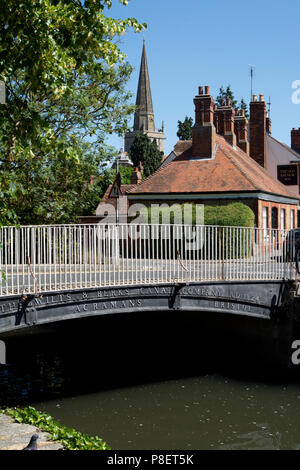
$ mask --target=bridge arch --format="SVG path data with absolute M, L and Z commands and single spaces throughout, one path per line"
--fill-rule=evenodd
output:
M 225 314 L 259 318 L 267 320 L 273 320 L 282 307 L 288 286 L 287 282 L 279 281 L 251 281 L 227 282 L 220 282 L 176 283 L 176 284 L 109 287 L 59 291 L 55 291 L 39 295 L 29 294 L 21 296 L 11 296 L 0 299 L 0 333 L 49 323 L 79 318 L 126 313 L 176 311 L 185 311 L 196 312 L 200 315 L 212 312 L 219 312 Z

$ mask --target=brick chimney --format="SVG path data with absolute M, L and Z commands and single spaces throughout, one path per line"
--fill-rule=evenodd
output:
M 142 176 L 144 173 L 144 168 L 141 161 L 139 161 L 138 169 Z
M 263 95 L 259 95 L 259 100 L 257 100 L 257 95 L 253 95 L 252 103 L 251 101 L 250 106 L 250 156 L 258 163 L 263 167 L 267 166 L 266 165 L 266 105 Z
M 213 122 L 214 116 L 214 102 L 213 98 L 210 94 L 209 86 L 205 86 L 205 93 L 203 93 L 203 87 L 199 87 L 199 94 L 194 98 L 195 110 L 195 123 L 192 130 L 192 156 L 199 159 L 204 158 L 212 158 L 215 149 L 216 141 L 216 130 Z
M 132 173 L 131 178 L 131 184 L 140 184 L 142 181 L 142 172 L 140 170 L 140 164 L 138 168 L 137 166 Z M 141 162 L 140 163 L 141 165 Z
M 224 113 L 219 111 L 221 109 L 225 106 L 225 101 L 222 97 L 221 101 L 221 105 L 220 108 L 217 108 L 217 105 L 214 105 L 214 124 L 216 129 L 216 133 L 222 135 L 224 135 Z
M 293 128 L 291 132 L 291 148 L 295 151 L 300 154 L 300 128 L 297 129 Z
M 237 142 L 237 146 L 243 150 L 248 156 L 249 154 L 248 129 L 248 121 L 245 115 L 245 110 L 241 108 L 236 114 L 234 118 L 234 128 Z
M 221 102 L 221 107 L 215 109 L 214 123 L 215 123 L 217 133 L 223 135 L 226 141 L 232 145 L 236 147 L 236 136 L 234 130 L 234 120 L 235 112 L 231 105 L 230 99 L 226 99 L 226 105 L 223 98 Z

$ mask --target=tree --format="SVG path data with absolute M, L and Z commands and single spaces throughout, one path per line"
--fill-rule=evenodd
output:
M 219 90 L 219 94 L 216 99 L 216 102 L 219 108 L 222 104 L 222 98 L 225 102 L 225 105 L 228 98 L 231 100 L 231 105 L 235 110 L 237 106 L 237 102 L 235 99 L 230 85 L 229 84 L 226 88 L 226 90 L 225 91 L 222 85 Z
M 224 101 L 226 106 L 226 100 L 229 98 L 231 101 L 231 105 L 235 110 L 238 109 L 244 109 L 245 111 L 245 115 L 248 119 L 249 118 L 248 107 L 246 103 L 243 98 L 241 100 L 239 104 L 238 104 L 236 99 L 235 98 L 230 85 L 228 85 L 225 90 L 223 86 L 220 87 L 218 97 L 217 95 L 216 102 L 218 106 L 218 107 L 222 106 L 222 98 Z
M 246 103 L 243 98 L 242 98 L 239 105 L 239 109 L 241 109 L 245 111 L 245 115 L 248 120 L 249 118 L 249 116 L 248 107 Z
M 2 198 L 0 210 L 0 222 L 5 223 L 61 223 L 73 221 L 89 187 L 90 177 L 98 173 L 110 155 L 104 143 L 107 134 L 116 133 L 121 135 L 128 126 L 127 120 L 135 108 L 129 102 L 130 95 L 124 88 L 132 70 L 117 44 L 120 37 L 129 29 L 139 32 L 147 25 L 138 23 L 136 19 L 117 20 L 106 16 L 111 4 L 111 0 L 17 0 L 2 0 L 0 12 L 0 79 L 5 82 L 7 94 L 7 105 L 0 105 L 0 194 Z M 126 6 L 128 0 L 118 0 Z
M 186 116 L 184 121 L 182 123 L 179 119 L 178 122 L 178 128 L 177 135 L 180 141 L 181 140 L 191 140 L 192 138 L 192 133 L 193 119 L 190 117 L 188 117 Z
M 158 149 L 156 141 L 151 141 L 149 137 L 145 134 L 140 133 L 135 136 L 135 138 L 129 150 L 129 156 L 134 165 L 134 166 L 138 166 L 141 161 L 144 169 L 144 174 L 146 177 L 152 174 L 158 168 L 162 161 L 163 153 Z

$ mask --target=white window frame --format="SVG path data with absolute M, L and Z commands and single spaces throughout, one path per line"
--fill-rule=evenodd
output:
M 291 224 L 290 228 L 293 229 L 295 228 L 295 210 L 291 209 L 290 214 L 290 226 Z
M 286 226 L 286 211 L 283 207 L 281 210 L 280 208 L 280 226 L 281 230 L 285 230 Z

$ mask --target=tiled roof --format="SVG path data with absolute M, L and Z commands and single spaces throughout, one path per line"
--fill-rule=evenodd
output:
M 192 142 L 191 140 L 187 140 L 185 141 L 179 140 L 176 144 L 173 150 L 173 151 L 176 155 L 180 155 L 181 154 L 186 150 L 190 148 L 192 144 Z
M 234 148 L 229 144 L 225 140 L 221 135 L 216 136 L 217 149 L 215 158 L 207 160 L 192 160 L 192 141 L 179 141 L 176 145 L 174 151 L 178 152 L 178 156 L 172 161 L 159 169 L 140 184 L 126 191 L 127 194 L 165 194 L 233 192 L 254 191 L 258 191 L 287 197 L 295 199 L 295 196 L 290 193 L 283 184 L 271 177 L 266 170 L 240 149 L 238 147 Z
M 110 192 L 112 187 L 112 183 L 111 185 L 109 185 L 104 195 L 101 200 L 100 204 L 112 204 L 115 208 L 116 206 L 116 198 L 113 198 L 109 197 Z M 121 184 L 121 186 L 120 188 L 123 195 L 128 191 L 135 188 L 138 185 L 134 184 Z
M 300 155 L 294 150 L 284 143 L 274 138 L 272 135 L 268 134 L 267 135 L 267 140 L 268 138 L 272 140 L 283 147 L 284 148 L 291 153 L 291 158 L 292 156 L 300 160 Z

